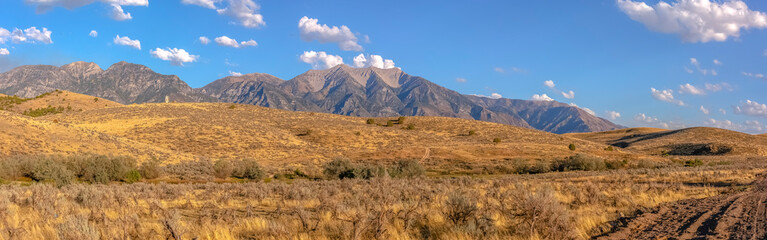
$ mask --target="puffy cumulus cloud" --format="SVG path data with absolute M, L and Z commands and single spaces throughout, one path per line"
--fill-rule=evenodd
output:
M 730 91 L 734 91 L 733 90 L 732 86 L 729 83 L 723 82 L 719 83 L 715 83 L 715 84 L 710 83 L 706 83 L 705 85 L 705 89 L 712 92 L 716 92 L 724 90 Z
M 191 5 L 195 5 L 211 9 L 216 9 L 216 8 L 215 4 L 221 1 L 222 0 L 182 0 L 180 1 L 184 4 Z
M 236 76 L 234 77 L 242 76 L 243 74 L 239 72 L 235 72 L 230 70 L 229 73 L 230 76 Z
M 199 57 L 198 55 L 193 55 L 189 53 L 183 49 L 171 48 L 162 49 L 157 47 L 156 49 L 150 51 L 151 55 L 156 58 L 167 61 L 170 61 L 172 65 L 177 66 L 183 66 L 184 63 L 193 62 L 197 61 Z
M 226 46 L 230 47 L 239 48 L 242 46 L 256 46 L 258 45 L 256 41 L 251 39 L 251 40 L 240 42 L 238 44 L 238 41 L 234 39 L 230 38 L 226 36 L 222 36 L 214 39 L 217 44 L 222 46 Z
M 259 12 L 261 6 L 257 4 L 252 0 L 226 0 L 227 6 L 223 8 L 219 8 L 215 5 L 225 1 L 223 0 L 182 0 L 181 3 L 189 5 L 195 5 L 210 9 L 216 10 L 217 13 L 221 15 L 225 15 L 233 18 L 242 26 L 250 28 L 257 28 L 266 25 L 262 15 Z
M 51 36 L 53 32 L 46 28 L 38 29 L 35 27 L 31 27 L 23 30 L 17 28 L 10 32 L 8 30 L 0 28 L 0 43 L 4 43 L 10 38 L 12 42 L 17 44 L 22 43 L 37 43 L 52 44 L 53 42 Z
M 361 68 L 374 67 L 383 69 L 387 69 L 394 68 L 395 64 L 393 60 L 389 59 L 385 59 L 379 55 L 375 55 L 371 54 L 366 57 L 364 54 L 359 54 L 358 56 L 354 57 L 353 62 L 353 66 L 357 68 Z
M 340 27 L 335 26 L 331 27 L 325 24 L 321 25 L 318 23 L 318 19 L 315 19 L 304 16 L 299 21 L 298 27 L 299 29 L 301 38 L 307 42 L 316 40 L 321 43 L 336 43 L 342 51 L 363 51 L 363 47 L 358 44 L 358 40 L 356 36 L 347 26 L 343 25 Z
M 456 78 L 455 81 L 459 83 L 466 83 L 467 81 L 467 79 L 463 78 Z
M 572 91 L 564 92 L 564 91 L 560 93 L 562 94 L 564 98 L 571 99 L 573 99 L 575 94 L 574 91 L 570 90 Z
M 215 10 L 220 14 L 229 16 L 234 18 L 238 21 L 240 25 L 250 28 L 255 28 L 266 25 L 262 15 L 257 12 L 260 10 L 260 5 L 256 4 L 253 0 L 227 0 L 229 5 L 225 8 Z
M 9 55 L 10 53 L 8 49 L 4 48 L 0 48 L 0 55 Z
M 322 51 L 318 52 L 312 51 L 306 51 L 298 58 L 303 62 L 311 65 L 313 69 L 327 69 L 343 63 L 343 58 L 337 55 L 332 55 Z
M 93 38 L 98 37 L 98 32 L 94 30 L 91 30 L 89 34 L 89 36 L 93 37 L 95 37 Z
M 498 93 L 491 93 L 489 96 L 477 94 L 471 94 L 471 95 L 479 97 L 494 99 L 498 99 L 502 98 L 502 95 Z
M 696 95 L 705 95 L 705 91 L 694 86 L 688 83 L 679 86 L 679 93 L 684 94 L 684 93 Z
M 202 36 L 198 38 L 199 42 L 204 45 L 206 45 L 210 43 L 210 39 L 204 36 Z
M 554 88 L 555 87 L 555 83 L 551 80 L 548 80 L 544 82 L 544 85 L 550 88 Z
M 113 40 L 115 44 L 119 45 L 123 45 L 128 46 L 135 48 L 139 50 L 141 49 L 141 44 L 139 40 L 135 40 L 131 39 L 128 37 L 127 36 L 121 37 L 118 35 L 116 35 L 116 36 Z
M 531 98 L 531 100 L 536 101 L 553 101 L 555 100 L 551 98 L 546 94 L 534 94 Z
M 654 88 L 651 88 L 652 97 L 658 100 L 675 104 L 681 106 L 685 106 L 684 102 L 680 100 L 676 100 L 673 95 L 673 91 L 671 89 L 663 90 L 658 90 Z
M 695 58 L 690 58 L 690 65 L 703 75 L 707 75 L 710 74 L 714 76 L 718 75 L 718 72 L 714 69 L 707 69 L 702 67 L 700 62 Z M 689 68 L 685 67 L 685 70 L 691 74 L 695 71 Z M 714 60 L 714 64 L 717 65 L 722 64 L 718 60 Z
M 635 115 L 634 120 L 637 122 L 644 125 L 654 126 L 663 128 L 668 129 L 675 129 L 684 128 L 687 126 L 685 125 L 680 123 L 669 121 L 663 121 L 656 117 L 650 116 L 645 115 L 647 114 L 642 113 Z
M 746 101 L 737 106 L 733 106 L 733 113 L 738 114 L 750 116 L 763 117 L 767 118 L 767 104 L 761 104 L 755 101 L 747 100 Z
M 570 103 L 569 105 L 575 107 L 576 107 L 594 116 L 596 116 L 596 114 L 593 110 L 589 109 L 591 108 L 581 107 L 574 103 Z
M 708 109 L 701 105 L 700 108 L 700 110 L 703 114 L 708 115 L 710 112 Z
M 621 117 L 621 114 L 619 112 L 615 111 L 606 111 L 606 116 L 611 120 L 616 120 L 616 119 Z
M 710 118 L 703 123 L 707 126 L 737 131 L 753 133 L 760 133 L 767 130 L 767 126 L 762 125 L 760 122 L 753 120 L 748 120 L 743 123 L 735 123 L 729 120 L 718 120 Z
M 715 65 L 722 65 L 723 64 L 720 60 L 716 59 L 714 59 L 713 62 Z
M 62 7 L 70 10 L 94 3 L 99 2 L 111 6 L 110 15 L 114 20 L 122 21 L 132 19 L 131 13 L 123 11 L 122 6 L 148 6 L 149 4 L 148 0 L 24 0 L 25 3 L 36 6 L 36 13 L 45 13 L 56 7 Z
M 722 108 L 720 108 L 719 111 L 722 115 L 726 115 L 726 110 Z
M 766 78 L 765 75 L 761 73 L 754 73 L 746 72 L 742 72 L 742 75 L 749 77 L 750 77 L 763 80 L 767 80 L 767 76 Z
M 643 24 L 650 30 L 663 33 L 679 35 L 684 42 L 694 42 L 725 41 L 731 37 L 739 38 L 741 29 L 759 28 L 759 29 L 767 27 L 767 14 L 749 9 L 745 2 L 736 0 L 722 2 L 706 0 L 678 0 L 670 4 L 663 1 L 651 6 L 643 2 L 637 2 L 630 0 L 617 0 L 618 7 L 632 19 Z

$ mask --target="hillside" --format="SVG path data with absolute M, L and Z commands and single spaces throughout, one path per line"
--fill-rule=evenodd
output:
M 48 121 L 36 119 L 6 111 L 0 111 L 0 156 L 19 155 L 54 154 L 96 153 L 110 155 L 123 155 L 134 156 L 142 160 L 148 159 L 152 156 L 174 160 L 190 160 L 191 156 L 174 152 L 96 131 Z
M 629 153 L 604 151 L 605 145 L 590 142 L 540 131 L 487 122 L 443 117 L 407 117 L 403 123 L 388 127 L 366 123 L 366 118 L 351 117 L 332 114 L 296 112 L 246 105 L 237 105 L 222 103 L 174 103 L 131 105 L 71 113 L 55 116 L 61 123 L 84 128 L 187 154 L 218 159 L 255 158 L 266 163 L 319 163 L 337 157 L 345 157 L 355 160 L 369 160 L 420 159 L 424 157 L 440 163 L 483 162 L 516 158 L 539 159 L 559 158 L 575 154 L 567 148 L 572 142 L 578 146 L 576 153 L 587 153 L 601 156 L 634 159 L 639 158 Z M 397 118 L 376 118 L 377 123 L 384 123 Z M 493 138 L 500 138 L 502 143 L 493 143 Z M 404 128 L 411 124 L 415 127 L 412 131 Z M 468 135 L 473 130 L 476 134 Z
M 646 154 L 693 155 L 734 155 L 767 156 L 767 138 L 752 135 L 723 129 L 703 127 L 696 127 L 677 130 L 668 130 L 648 128 L 637 128 L 595 133 L 571 134 L 566 134 L 566 136 L 607 144 Z
M 34 97 L 26 99 L 22 98 L 17 98 L 6 96 L 0 96 L 0 109 L 30 116 L 38 116 L 68 112 L 81 111 L 108 107 L 121 106 L 121 104 L 104 99 L 66 91 L 57 90 Z

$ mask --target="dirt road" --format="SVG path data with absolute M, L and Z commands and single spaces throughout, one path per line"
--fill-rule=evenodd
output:
M 644 213 L 631 220 L 624 226 L 605 236 L 596 237 L 596 239 L 767 239 L 767 176 L 764 175 L 755 182 L 753 187 L 741 192 L 701 199 L 686 200 L 660 207 L 657 211 Z

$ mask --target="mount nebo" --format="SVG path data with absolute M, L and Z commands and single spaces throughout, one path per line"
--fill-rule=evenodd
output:
M 32 97 L 57 89 L 66 90 L 98 97 L 125 104 L 153 102 L 228 102 L 255 105 L 297 111 L 321 112 L 364 117 L 407 116 L 440 116 L 479 120 L 537 129 L 557 133 L 605 131 L 617 129 L 622 127 L 567 104 L 553 101 L 535 101 L 504 99 L 493 99 L 464 95 L 431 82 L 421 77 L 410 75 L 399 69 L 357 68 L 341 65 L 325 70 L 311 70 L 289 80 L 283 80 L 268 74 L 256 73 L 239 76 L 232 76 L 217 80 L 199 89 L 193 88 L 176 76 L 156 73 L 146 66 L 124 62 L 117 63 L 104 70 L 94 63 L 76 62 L 59 67 L 46 65 L 21 66 L 0 75 L 0 93 L 25 97 Z

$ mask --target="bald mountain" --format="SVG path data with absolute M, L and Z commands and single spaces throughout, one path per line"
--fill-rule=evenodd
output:
M 76 62 L 59 67 L 44 65 L 22 66 L 0 74 L 0 93 L 28 98 L 59 89 L 103 98 L 124 104 L 154 102 L 162 102 L 167 95 L 171 101 L 186 102 L 212 102 L 219 101 L 255 105 L 297 111 L 322 112 L 364 117 L 409 116 L 440 116 L 479 120 L 537 129 L 555 133 L 585 132 L 614 130 L 622 127 L 587 113 L 579 108 L 556 102 L 503 99 L 493 99 L 461 94 L 433 83 L 421 77 L 409 75 L 400 69 L 358 68 L 342 65 L 325 70 L 311 70 L 286 81 L 268 74 L 258 73 L 227 77 L 213 82 L 202 88 L 193 89 L 176 76 L 156 73 L 146 66 L 124 62 L 117 63 L 104 70 L 94 63 Z
M 320 111 L 344 115 L 368 117 L 400 116 L 443 116 L 487 121 L 542 130 L 557 133 L 604 131 L 618 129 L 622 127 L 604 119 L 592 115 L 576 107 L 553 101 L 535 101 L 504 99 L 493 99 L 461 94 L 433 83 L 423 78 L 406 74 L 401 69 L 355 68 L 345 65 L 339 65 L 326 70 L 312 70 L 286 81 L 267 74 L 251 74 L 220 79 L 200 89 L 202 92 L 228 102 L 258 105 L 291 110 L 312 111 Z

